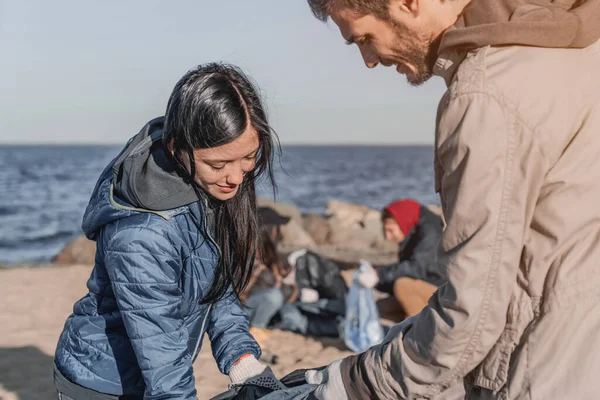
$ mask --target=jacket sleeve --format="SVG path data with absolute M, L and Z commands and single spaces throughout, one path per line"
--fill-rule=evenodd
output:
M 449 281 L 440 287 L 420 314 L 396 327 L 383 343 L 360 355 L 346 359 L 342 364 L 342 375 L 350 398 L 381 398 L 430 399 L 451 388 L 482 362 L 498 340 L 506 325 L 508 307 L 514 292 L 524 242 L 545 174 L 550 167 L 536 136 L 512 109 L 501 100 L 484 93 L 470 93 L 455 97 L 442 109 L 438 127 L 437 160 L 441 167 L 440 193 L 447 223 L 440 245 L 440 257 L 447 263 Z
M 213 355 L 218 365 L 220 371 L 224 374 L 228 375 L 231 367 L 239 358 L 245 354 L 252 354 L 258 359 L 262 353 L 260 347 L 249 332 L 249 319 L 247 313 L 243 310 L 232 289 L 230 288 L 227 295 L 222 299 L 212 305 L 208 328 L 208 333 L 211 343 Z
M 425 280 L 427 276 L 427 271 L 434 268 L 430 264 L 436 262 L 436 257 L 440 234 L 429 224 L 423 224 L 419 239 L 409 258 L 382 268 L 378 270 L 379 282 L 376 288 L 380 291 L 391 293 L 394 281 L 400 278 L 405 277 L 416 279 Z
M 188 332 L 184 325 L 180 309 L 182 294 L 179 287 L 179 281 L 182 268 L 181 258 L 175 247 L 163 233 L 141 227 L 121 229 L 108 241 L 106 255 L 106 264 L 118 307 L 145 383 L 144 400 L 197 399 L 193 372 L 191 355 L 188 350 Z

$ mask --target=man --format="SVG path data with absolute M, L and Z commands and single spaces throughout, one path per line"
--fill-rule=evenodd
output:
M 358 278 L 359 283 L 368 288 L 376 287 L 378 290 L 393 295 L 388 298 L 379 301 L 378 306 L 381 316 L 396 322 L 400 322 L 407 317 L 417 314 L 427 305 L 428 300 L 437 288 L 447 281 L 445 263 L 437 262 L 437 249 L 443 228 L 442 219 L 424 206 L 412 199 L 401 199 L 393 202 L 385 207 L 382 213 L 382 219 L 385 239 L 399 244 L 399 257 L 398 262 L 377 270 L 367 268 Z
M 309 382 L 320 384 L 313 395 L 320 399 L 468 399 L 588 400 L 600 398 L 596 382 L 600 374 L 600 162 L 600 0 L 309 0 L 312 10 L 321 20 L 333 19 L 348 42 L 357 44 L 367 66 L 392 65 L 414 85 L 422 84 L 434 74 L 443 77 L 448 87 L 438 109 L 435 152 L 436 191 L 440 193 L 447 225 L 440 243 L 440 256 L 447 265 L 449 282 L 440 287 L 422 312 L 394 327 L 383 343 L 362 354 L 332 363 L 325 371 L 307 373 Z

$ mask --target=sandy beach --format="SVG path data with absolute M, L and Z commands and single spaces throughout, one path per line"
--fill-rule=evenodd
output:
M 56 398 L 52 378 L 52 366 L 55 347 L 65 319 L 71 312 L 73 303 L 87 292 L 85 284 L 92 267 L 75 265 L 67 267 L 54 266 L 26 268 L 16 268 L 0 270 L 0 297 L 2 304 L 0 311 L 0 400 L 43 400 Z M 264 352 L 278 355 L 278 363 L 272 367 L 276 375 L 280 377 L 296 369 L 323 365 L 349 354 L 339 340 L 307 338 L 286 332 L 275 331 Z M 227 389 L 228 378 L 220 374 L 212 357 L 207 341 L 194 365 L 199 400 L 207 400 Z

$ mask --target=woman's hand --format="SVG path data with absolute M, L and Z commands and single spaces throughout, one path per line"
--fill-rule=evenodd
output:
M 291 304 L 297 301 L 299 297 L 299 289 L 297 285 L 288 285 L 290 286 L 292 291 L 288 298 L 286 299 L 285 303 L 287 304 Z
M 231 383 L 231 387 L 250 384 L 276 390 L 282 390 L 287 388 L 275 376 L 270 368 L 260 362 L 252 355 L 246 354 L 239 359 L 231 368 L 229 375 Z
M 283 277 L 282 277 L 280 269 L 278 265 L 273 265 L 272 271 L 276 281 L 274 287 L 278 289 L 281 289 L 283 284 Z

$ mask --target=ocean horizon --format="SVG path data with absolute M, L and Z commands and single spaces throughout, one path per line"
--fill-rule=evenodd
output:
M 43 145 L 12 144 L 0 146 L 0 264 L 47 263 L 70 241 L 81 234 L 81 220 L 92 191 L 101 172 L 120 150 L 121 145 L 57 144 Z M 336 200 L 361 204 L 378 209 L 397 198 L 410 197 L 427 204 L 439 204 L 438 196 L 434 193 L 433 174 L 433 147 L 429 145 L 349 145 L 287 144 L 282 147 L 282 158 L 276 162 L 277 201 L 295 205 L 304 213 L 324 214 L 329 201 Z M 261 182 L 257 188 L 258 196 L 273 198 L 273 189 Z

